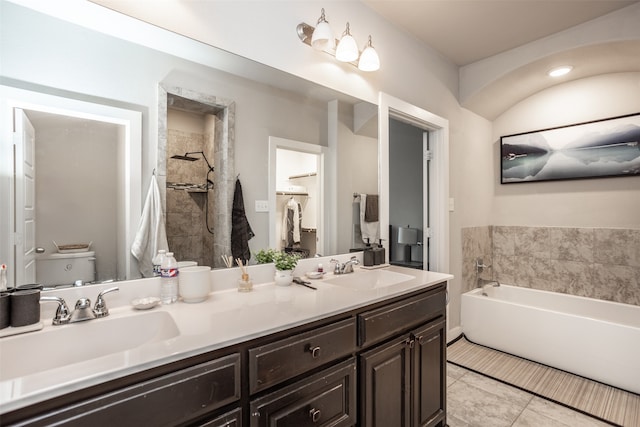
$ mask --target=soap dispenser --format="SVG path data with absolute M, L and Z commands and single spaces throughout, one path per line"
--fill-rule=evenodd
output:
M 372 251 L 374 255 L 374 265 L 380 265 L 385 263 L 385 249 L 382 244 L 382 239 L 379 239 L 378 247 L 373 249 Z
M 364 251 L 363 256 L 363 265 L 366 266 L 372 266 L 376 263 L 375 262 L 374 248 L 372 248 L 368 238 L 367 241 Z

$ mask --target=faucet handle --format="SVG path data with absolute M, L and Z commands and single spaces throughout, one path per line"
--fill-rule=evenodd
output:
M 44 296 L 39 298 L 41 302 L 55 302 L 59 304 L 52 322 L 53 325 L 59 325 L 69 323 L 71 316 L 67 305 L 66 304 L 65 300 L 59 297 L 51 296 Z
M 330 264 L 335 264 L 334 267 L 334 274 L 340 274 L 340 262 L 336 259 L 332 259 L 328 262 L 330 262 Z
M 108 293 L 116 291 L 119 291 L 119 287 L 114 287 L 103 290 L 99 293 L 96 299 L 95 305 L 93 311 L 96 317 L 97 318 L 104 317 L 108 316 L 109 312 L 104 299 L 103 296 Z

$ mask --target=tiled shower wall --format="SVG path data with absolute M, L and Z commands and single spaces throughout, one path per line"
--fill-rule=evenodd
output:
M 498 280 L 502 283 L 632 304 L 640 306 L 640 229 L 579 228 L 507 226 L 463 227 L 462 234 L 463 265 L 462 270 L 464 292 L 475 288 L 477 279 L 475 264 L 477 258 L 483 258 L 484 264 L 493 266 L 481 273 L 481 278 Z
M 213 195 L 202 192 L 189 192 L 167 188 L 166 195 L 166 230 L 169 249 L 174 252 L 177 261 L 196 261 L 200 265 L 213 266 L 213 235 L 207 231 L 205 223 L 205 204 L 209 201 L 209 222 L 211 229 L 214 220 Z M 204 151 L 210 162 L 213 158 L 212 151 L 213 144 L 208 140 L 214 137 L 208 134 L 191 133 L 170 129 L 167 136 L 167 182 L 205 184 L 207 169 L 206 162 L 198 155 L 193 155 L 201 159 L 193 162 L 171 159 L 171 155 L 195 151 Z

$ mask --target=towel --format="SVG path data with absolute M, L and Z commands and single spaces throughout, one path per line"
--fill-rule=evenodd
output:
M 379 221 L 378 206 L 378 195 L 372 195 L 370 194 L 366 196 L 365 215 L 364 220 L 367 222 L 375 222 Z
M 159 189 L 155 175 L 152 175 L 151 181 L 138 228 L 131 250 L 132 255 L 138 260 L 138 267 L 143 277 L 153 277 L 153 267 L 152 260 L 160 249 L 168 250 L 168 246 L 166 234 L 165 223 Z
M 234 259 L 240 259 L 247 264 L 251 257 L 248 241 L 255 235 L 246 217 L 244 205 L 242 188 L 239 179 L 236 179 L 233 203 L 232 212 L 231 248 L 231 251 Z
M 360 229 L 362 237 L 362 241 L 365 243 L 374 243 L 378 240 L 379 232 L 379 222 L 377 221 L 367 222 L 365 219 L 366 212 L 366 208 L 368 196 L 365 194 L 361 194 L 360 207 Z

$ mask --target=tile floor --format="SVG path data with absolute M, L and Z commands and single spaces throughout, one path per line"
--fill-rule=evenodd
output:
M 598 427 L 602 426 L 611 427 L 609 424 L 510 386 L 449 363 L 447 367 L 447 419 L 449 427 Z

